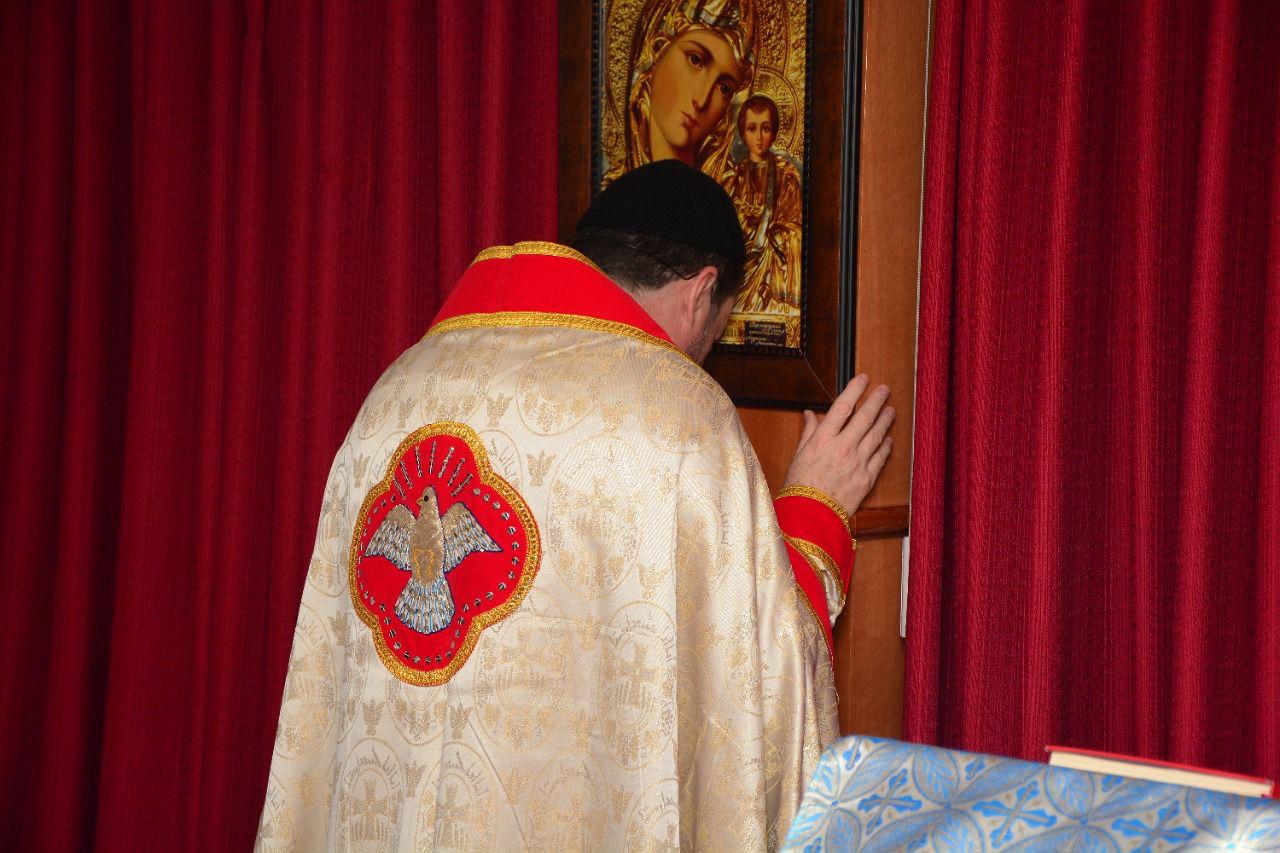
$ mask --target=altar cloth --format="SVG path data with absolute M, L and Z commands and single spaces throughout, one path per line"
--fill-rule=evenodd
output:
M 1151 850 L 1280 850 L 1280 802 L 1050 766 L 1046 764 L 864 736 L 849 736 L 833 742 L 823 753 L 783 848 L 800 851 L 962 850 L 966 851 Z

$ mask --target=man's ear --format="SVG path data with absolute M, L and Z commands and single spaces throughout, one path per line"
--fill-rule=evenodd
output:
M 681 312 L 690 329 L 695 335 L 700 334 L 707 325 L 715 311 L 714 296 L 718 275 L 716 268 L 711 266 L 705 266 L 690 278 L 684 281 L 681 296 Z

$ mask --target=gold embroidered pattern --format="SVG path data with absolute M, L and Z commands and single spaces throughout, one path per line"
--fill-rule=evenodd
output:
M 532 485 L 535 487 L 541 486 L 546 475 L 556 457 L 555 453 L 549 455 L 544 451 L 540 451 L 536 458 L 531 454 L 526 454 L 529 466 Z
M 512 395 L 506 395 L 500 394 L 495 397 L 486 397 L 487 405 L 488 424 L 489 428 L 497 428 L 510 403 L 513 398 Z
M 479 252 L 473 261 L 473 264 L 492 259 L 508 259 L 517 255 L 538 255 L 565 258 L 578 261 L 603 274 L 603 271 L 588 258 L 570 247 L 547 241 L 522 241 L 512 245 L 501 245 L 490 247 Z
M 807 497 L 818 501 L 828 507 L 839 516 L 852 537 L 854 530 L 852 520 L 847 512 L 836 500 L 826 493 L 818 489 L 808 486 L 797 485 L 787 487 L 778 493 L 776 499 L 793 496 Z M 856 538 L 853 545 L 856 549 Z
M 405 808 L 402 764 L 399 756 L 380 741 L 371 738 L 362 740 L 353 748 L 338 772 L 336 798 L 332 811 L 336 818 L 331 846 L 335 849 L 375 849 L 385 844 L 386 840 L 397 836 Z
M 324 738 L 333 724 L 337 713 L 333 700 L 334 685 L 336 681 L 334 655 L 322 618 L 305 605 L 300 610 L 287 672 L 275 747 L 276 754 L 290 758 L 306 753 Z
M 483 443 L 471 428 L 461 423 L 442 421 L 424 426 L 407 436 L 392 455 L 385 477 L 367 493 L 353 532 L 348 559 L 348 585 L 357 614 L 371 631 L 378 655 L 389 671 L 402 681 L 420 686 L 433 686 L 446 683 L 468 659 L 482 631 L 506 618 L 520 606 L 532 585 L 540 564 L 541 554 L 540 534 L 536 522 L 522 497 L 491 468 Z M 521 522 L 527 540 L 518 579 L 508 599 L 501 604 L 470 617 L 470 625 L 450 662 L 442 668 L 424 671 L 407 665 L 399 659 L 384 639 L 377 615 L 362 604 L 359 582 L 359 566 L 364 555 L 362 546 L 365 530 L 375 503 L 386 496 L 393 487 L 400 488 L 396 478 L 410 449 L 431 436 L 451 436 L 464 442 L 470 450 L 481 485 L 493 490 L 502 497 Z
M 687 355 L 674 344 L 624 323 L 580 315 L 537 312 L 531 311 L 502 311 L 496 312 L 459 315 L 442 321 L 428 330 L 424 338 L 443 333 L 463 329 L 503 327 L 547 328 L 558 327 L 572 328 L 624 336 L 678 353 L 687 360 Z
M 380 849 L 440 849 L 473 851 L 498 849 L 500 845 L 495 835 L 500 825 L 496 820 L 497 799 L 501 794 L 497 779 L 484 758 L 473 748 L 458 743 L 446 751 L 442 759 L 426 777 L 426 783 L 418 807 L 413 845 L 396 845 L 388 838 Z
M 444 337 L 433 342 L 430 370 L 416 371 L 422 377 L 416 388 L 406 388 L 404 394 L 418 406 L 419 418 L 415 426 L 429 420 L 469 422 L 473 413 L 487 401 L 488 387 L 497 365 L 501 361 L 508 344 L 496 335 Z
M 803 602 L 805 607 L 811 615 L 821 635 L 829 653 L 829 660 L 834 667 L 834 650 L 831 639 L 829 639 L 831 626 L 825 625 L 822 618 L 818 613 L 807 595 L 797 582 L 794 586 L 795 595 Z
M 834 588 L 837 592 L 840 611 L 844 608 L 846 601 L 846 596 L 836 561 L 820 546 L 805 539 L 790 536 L 784 533 L 784 539 L 802 554 L 823 580 L 824 586 L 829 589 Z

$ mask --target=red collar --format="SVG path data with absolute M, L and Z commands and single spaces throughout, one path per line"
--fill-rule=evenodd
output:
M 540 314 L 538 325 L 578 325 L 581 318 L 605 321 L 640 331 L 660 345 L 675 346 L 664 330 L 630 295 L 609 279 L 583 255 L 568 247 L 546 242 L 522 242 L 512 246 L 493 247 L 480 253 L 456 285 L 433 322 L 433 329 L 450 320 L 449 325 L 473 325 L 462 320 L 477 315 L 514 314 Z M 501 317 L 493 317 L 484 325 L 504 325 Z

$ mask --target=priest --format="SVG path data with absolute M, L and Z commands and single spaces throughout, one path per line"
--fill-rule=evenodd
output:
M 855 554 L 848 518 L 870 489 L 890 453 L 888 389 L 869 387 L 860 375 L 837 398 L 824 419 L 806 411 L 801 440 L 781 492 L 773 498 L 730 399 L 699 365 L 724 327 L 742 279 L 745 248 L 732 201 L 709 176 L 669 159 L 637 168 L 610 184 L 582 217 L 572 246 L 529 242 L 487 249 L 468 268 L 425 336 L 391 365 L 373 388 L 333 462 L 295 632 L 258 840 L 258 849 L 770 849 L 782 842 L 822 748 L 838 734 L 830 630 L 845 601 Z

